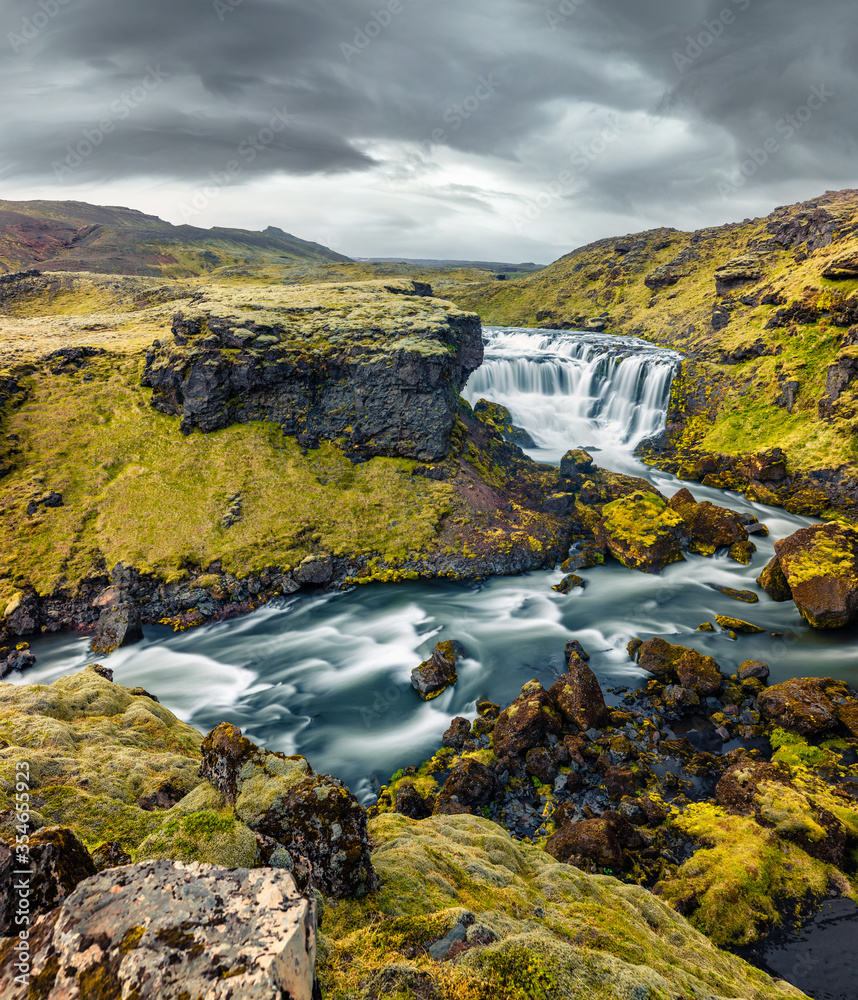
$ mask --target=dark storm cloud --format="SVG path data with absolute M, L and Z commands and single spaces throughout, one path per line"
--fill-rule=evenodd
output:
M 797 177 L 852 182 L 858 107 L 854 99 L 858 9 L 848 0 L 400 0 L 6 0 L 0 12 L 0 44 L 7 45 L 0 69 L 5 96 L 0 144 L 0 177 L 64 182 L 144 176 L 195 181 L 233 161 L 241 163 L 243 180 L 279 172 L 296 175 L 373 170 L 385 143 L 413 143 L 423 158 L 444 147 L 490 158 L 501 172 L 521 164 L 550 182 L 603 128 L 597 115 L 592 134 L 569 111 L 592 106 L 626 124 L 610 155 L 589 160 L 564 195 L 625 208 L 714 197 L 716 185 L 764 184 Z M 420 173 L 417 161 L 390 167 L 404 177 Z

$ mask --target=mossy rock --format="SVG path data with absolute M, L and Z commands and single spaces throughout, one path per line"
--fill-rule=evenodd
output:
M 848 525 L 835 522 L 827 524 L 816 524 L 795 532 L 787 538 L 774 543 L 780 566 L 797 608 L 808 623 L 816 628 L 835 628 L 848 624 L 858 616 L 858 530 Z
M 597 537 L 614 557 L 627 567 L 651 573 L 657 572 L 672 563 L 685 560 L 682 550 L 688 543 L 688 531 L 682 516 L 669 508 L 665 500 L 657 494 L 637 492 L 605 505 L 597 530 Z

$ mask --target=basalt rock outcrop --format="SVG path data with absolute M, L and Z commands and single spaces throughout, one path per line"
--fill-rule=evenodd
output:
M 173 345 L 156 342 L 148 353 L 142 384 L 153 389 L 152 405 L 162 412 L 181 416 L 182 431 L 213 431 L 237 422 L 268 419 L 308 447 L 324 439 L 343 441 L 347 448 L 362 456 L 385 455 L 435 461 L 446 456 L 457 411 L 457 394 L 483 359 L 480 320 L 411 286 L 367 288 L 343 286 L 307 286 L 298 291 L 257 292 L 251 303 L 224 293 L 203 298 L 175 315 L 172 326 Z
M 775 542 L 775 549 L 782 574 L 800 613 L 814 628 L 837 628 L 852 622 L 858 615 L 858 531 L 853 527 L 836 522 L 803 528 L 786 538 Z

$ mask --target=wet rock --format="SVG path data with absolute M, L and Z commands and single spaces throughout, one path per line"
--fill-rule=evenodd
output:
M 525 765 L 527 773 L 542 783 L 548 785 L 553 785 L 558 773 L 552 754 L 547 748 L 538 747 L 528 751 L 525 757 Z
M 726 630 L 744 634 L 756 634 L 765 633 L 765 629 L 743 620 L 729 616 L 718 615 L 716 619 L 717 624 Z
M 794 678 L 768 688 L 758 696 L 757 705 L 763 716 L 775 722 L 782 728 L 804 735 L 816 735 L 836 729 L 840 723 L 845 725 L 858 737 L 858 719 L 852 724 L 850 707 L 856 704 L 845 683 L 829 678 Z
M 472 811 L 488 803 L 497 789 L 497 780 L 492 770 L 473 758 L 466 757 L 459 762 L 447 778 L 438 797 L 434 812 L 439 813 L 446 812 L 446 806 L 452 799 L 468 811 Z
M 637 638 L 635 638 L 629 641 L 626 648 L 630 659 L 634 662 L 637 657 L 640 649 L 643 644 L 643 641 Z
M 441 743 L 441 747 L 450 747 L 456 749 L 461 750 L 466 740 L 470 738 L 471 732 L 471 724 L 465 717 L 456 717 L 452 721 L 450 726 L 443 735 Z
M 739 590 L 719 585 L 709 584 L 712 589 L 735 600 L 747 603 L 758 603 L 759 597 L 755 592 L 747 590 Z
M 753 555 L 756 551 L 756 546 L 749 540 L 734 543 L 728 550 L 728 556 L 743 565 L 748 565 L 752 562 Z
M 567 660 L 568 661 L 573 654 L 582 660 L 589 661 L 590 657 L 589 653 L 584 648 L 578 640 L 568 640 L 565 645 L 564 653 Z
M 677 684 L 670 684 L 665 687 L 662 695 L 666 703 L 678 707 L 687 708 L 699 706 L 702 701 L 698 692 L 691 688 L 687 688 Z
M 563 825 L 546 843 L 545 850 L 558 860 L 574 864 L 579 867 L 590 864 L 611 870 L 620 871 L 626 866 L 627 861 L 623 848 L 641 844 L 640 836 L 626 819 L 617 813 L 606 813 L 601 817 Z
M 73 892 L 78 883 L 96 873 L 96 868 L 87 850 L 70 829 L 62 827 L 47 827 L 29 835 L 29 852 L 18 849 L 16 844 L 0 840 L 0 883 L 3 887 L 0 893 L 0 937 L 17 934 L 20 927 L 15 918 L 19 896 L 14 887 L 16 882 L 27 883 L 28 914 L 33 918 L 51 911 Z M 31 873 L 29 877 L 23 877 L 14 873 L 25 869 Z
M 561 729 L 560 720 L 553 699 L 537 680 L 533 680 L 524 686 L 521 694 L 510 706 L 500 713 L 493 732 L 494 752 L 498 758 L 523 754 L 528 750 L 545 744 L 549 735 L 559 736 Z
M 446 641 L 437 643 L 431 656 L 412 671 L 411 680 L 412 686 L 424 701 L 429 701 L 436 697 L 459 679 L 454 667 L 462 655 L 462 647 L 454 641 Z
M 314 995 L 315 935 L 314 904 L 300 895 L 289 873 L 275 869 L 230 870 L 206 864 L 152 861 L 95 874 L 76 889 L 53 916 L 39 923 L 32 938 L 32 972 L 41 1000 L 59 1000 L 70 997 L 91 998 L 135 997 L 141 1000 L 181 1000 L 189 997 L 229 995 L 247 1000 L 269 1000 L 272 996 L 311 1000 Z M 13 970 L 8 964 L 0 974 L 0 993 L 11 996 Z
M 637 786 L 637 782 L 635 774 L 631 769 L 612 766 L 605 772 L 604 779 L 605 787 L 611 799 L 620 799 L 624 796 L 629 796 L 633 795 Z
M 628 567 L 651 573 L 658 572 L 669 564 L 684 560 L 683 549 L 688 544 L 688 530 L 681 515 L 670 509 L 662 497 L 654 493 L 637 492 L 605 505 L 597 529 L 597 539 L 619 562 Z
M 284 847 L 292 859 L 299 885 L 311 875 L 313 884 L 326 894 L 338 897 L 366 894 L 376 884 L 367 842 L 366 813 L 349 790 L 336 777 L 315 774 L 305 758 L 264 750 L 243 737 L 239 728 L 223 722 L 208 734 L 203 742 L 200 776 L 208 779 L 234 807 L 236 816 L 252 830 L 275 840 Z
M 14 671 L 21 671 L 33 667 L 36 663 L 36 657 L 28 647 L 26 643 L 21 643 L 19 647 L 12 651 L 4 658 L 0 659 L 0 678 L 4 677 L 8 674 Z
M 793 599 L 793 595 L 782 569 L 777 556 L 774 556 L 766 566 L 760 576 L 755 579 L 757 583 L 775 602 L 785 602 Z
M 130 855 L 126 853 L 118 842 L 109 842 L 100 845 L 91 853 L 92 861 L 97 872 L 110 868 L 121 867 L 133 863 Z
M 599 683 L 592 670 L 584 661 L 573 655 L 569 659 L 567 674 L 558 679 L 552 687 L 550 694 L 553 701 L 564 719 L 585 731 L 605 724 L 608 719 L 608 710 Z
M 696 631 L 705 632 L 715 632 L 716 630 L 711 622 L 706 622 L 697 626 Z
M 551 589 L 562 594 L 566 594 L 576 588 L 584 588 L 587 582 L 580 576 L 573 574 L 569 574 L 562 579 L 559 584 L 553 585 Z
M 809 624 L 817 628 L 836 628 L 847 624 L 858 617 L 858 531 L 837 521 L 801 529 L 785 539 L 775 542 L 775 548 L 780 565 L 798 610 Z
M 101 613 L 98 620 L 95 633 L 91 641 L 91 648 L 94 653 L 108 654 L 117 648 L 143 640 L 143 633 L 140 613 L 135 605 L 126 602 L 115 606 L 105 608 Z
M 762 681 L 768 680 L 770 672 L 769 665 L 762 661 L 751 660 L 742 662 L 739 666 L 737 673 L 740 680 L 745 680 L 751 678 L 756 678 Z
M 296 582 L 301 585 L 321 585 L 331 580 L 333 573 L 333 563 L 330 555 L 305 557 L 295 570 L 293 575 Z
M 666 640 L 656 637 L 640 644 L 638 650 L 638 663 L 641 668 L 658 677 L 664 677 L 670 675 L 674 669 L 675 662 L 687 651 L 686 647 L 670 644 Z
M 726 508 L 717 506 L 708 501 L 696 502 L 688 489 L 682 489 L 669 502 L 669 507 L 681 516 L 688 528 L 690 551 L 707 556 L 711 555 L 720 548 L 731 548 L 738 543 L 748 542 L 748 533 L 740 515 Z

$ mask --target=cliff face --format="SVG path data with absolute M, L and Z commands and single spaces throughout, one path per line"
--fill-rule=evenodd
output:
M 479 319 L 426 296 L 432 289 L 415 281 L 377 287 L 309 286 L 297 291 L 256 292 L 252 308 L 228 292 L 216 293 L 175 315 L 172 325 L 173 345 L 155 344 L 147 353 L 142 385 L 153 388 L 153 404 L 160 412 L 181 416 L 181 429 L 188 434 L 195 428 L 207 432 L 254 420 L 271 420 L 305 446 L 316 447 L 321 439 L 340 440 L 351 452 L 362 457 L 381 455 L 435 461 L 446 457 L 456 416 L 458 393 L 484 358 Z M 386 313 L 367 316 L 379 303 L 379 295 L 386 301 Z
M 687 233 L 667 228 L 599 241 L 571 252 L 537 274 L 510 281 L 467 285 L 446 294 L 464 308 L 477 310 L 485 322 L 567 328 L 595 327 L 619 334 L 638 335 L 683 351 L 690 358 L 684 373 L 689 389 L 675 394 L 668 436 L 651 456 L 662 465 L 693 478 L 704 478 L 694 467 L 713 453 L 741 460 L 773 448 L 783 448 L 791 488 L 781 495 L 767 482 L 768 502 L 789 502 L 797 491 L 816 489 L 817 500 L 805 508 L 833 506 L 853 515 L 858 511 L 846 487 L 858 461 L 858 382 L 854 357 L 858 340 L 858 191 L 829 192 L 809 202 L 778 208 L 768 217 Z M 728 485 L 741 487 L 750 481 L 738 473 Z

